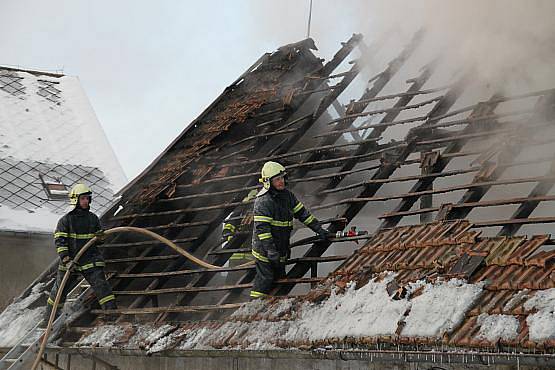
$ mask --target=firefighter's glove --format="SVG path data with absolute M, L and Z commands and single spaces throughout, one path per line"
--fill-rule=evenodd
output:
M 322 228 L 320 228 L 317 232 L 318 235 L 320 240 L 326 241 L 329 240 L 329 232 Z
M 269 250 L 267 254 L 267 257 L 270 262 L 271 263 L 275 265 L 279 264 L 280 262 L 280 256 L 279 252 L 273 250 Z
M 72 259 L 68 256 L 64 256 L 61 261 L 61 263 L 65 268 L 69 269 L 72 263 Z

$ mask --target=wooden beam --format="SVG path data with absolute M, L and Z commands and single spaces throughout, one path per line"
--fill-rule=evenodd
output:
M 152 314 L 157 314 L 171 312 L 176 313 L 195 312 L 204 311 L 237 309 L 244 303 L 233 303 L 235 304 L 213 305 L 189 306 L 159 307 L 141 308 L 125 308 L 108 310 L 96 309 L 89 311 L 94 314 L 110 314 L 129 315 Z
M 326 190 L 322 192 L 328 194 L 339 192 L 369 185 L 374 184 L 385 184 L 389 183 L 402 182 L 425 179 L 428 178 L 436 178 L 454 176 L 478 171 L 481 168 L 477 166 L 466 169 L 448 171 L 408 176 L 393 177 L 384 179 L 374 179 L 361 182 L 342 187 Z
M 225 167 L 239 167 L 251 164 L 255 164 L 265 162 L 271 160 L 277 160 L 290 157 L 316 152 L 323 152 L 339 148 L 351 146 L 355 146 L 364 144 L 369 143 L 374 143 L 381 139 L 380 137 L 375 137 L 377 138 L 366 139 L 359 142 L 352 142 L 335 144 L 325 145 L 304 149 L 277 155 L 275 155 L 244 161 L 237 162 L 233 163 L 225 164 Z
M 438 101 L 444 97 L 440 96 L 419 103 L 410 105 L 406 105 L 390 108 L 364 112 L 352 114 L 349 114 L 344 117 L 332 120 L 327 124 L 331 124 L 344 121 L 345 120 L 350 120 L 366 116 L 382 114 L 387 113 L 393 113 L 391 112 L 399 113 L 404 110 L 414 109 L 421 108 L 421 107 Z
M 251 288 L 253 284 L 246 284 L 228 285 L 218 286 L 185 287 L 168 288 L 145 290 L 136 290 L 114 291 L 114 295 L 160 295 L 164 294 L 187 293 L 193 292 L 198 293 L 242 289 Z M 313 278 L 283 279 L 277 280 L 275 283 L 279 285 L 298 284 L 319 282 L 323 279 L 315 277 Z
M 550 180 L 549 181 L 555 180 L 555 176 L 543 176 L 541 177 L 520 178 L 492 181 L 488 181 L 466 184 L 444 188 L 411 192 L 388 196 L 362 198 L 352 198 L 344 199 L 340 201 L 326 204 L 311 208 L 314 210 L 329 208 L 344 204 L 361 202 L 382 201 L 386 201 L 394 199 L 401 199 L 410 197 L 415 198 L 425 195 L 439 194 L 468 189 L 479 187 L 505 185 L 535 182 Z
M 102 244 L 97 247 L 102 248 L 112 248 L 127 247 L 125 248 L 134 247 L 141 247 L 155 245 L 164 245 L 161 242 L 153 240 L 148 240 L 150 241 L 132 242 L 116 243 L 112 243 Z M 189 238 L 185 238 L 170 240 L 176 244 L 194 241 L 198 238 L 196 237 L 190 237 Z
M 169 271 L 156 272 L 134 273 L 116 273 L 115 277 L 120 278 L 136 279 L 139 278 L 167 277 L 198 274 L 213 273 L 230 272 L 255 269 L 254 264 L 249 266 L 239 267 L 223 267 L 219 269 L 202 269 Z
M 132 257 L 112 259 L 109 259 L 105 260 L 106 264 L 125 263 L 134 262 L 157 261 L 169 260 L 176 259 L 183 256 L 179 255 L 160 255 L 158 256 L 154 256 Z
M 551 223 L 555 223 L 555 217 L 529 217 L 521 219 L 506 219 L 486 221 L 482 221 L 474 222 L 472 226 L 473 228 L 490 227 L 500 226 L 515 225 L 534 224 Z

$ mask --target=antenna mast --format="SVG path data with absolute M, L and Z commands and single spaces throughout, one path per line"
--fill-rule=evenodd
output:
M 308 19 L 308 23 L 306 39 L 307 38 L 311 37 L 310 36 L 311 21 L 312 15 L 312 10 L 313 0 L 310 0 L 309 14 Z

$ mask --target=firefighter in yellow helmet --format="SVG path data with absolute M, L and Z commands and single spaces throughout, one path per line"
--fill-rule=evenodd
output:
M 252 253 L 256 260 L 256 275 L 250 295 L 253 299 L 267 296 L 273 287 L 275 280 L 285 277 L 285 264 L 290 255 L 290 236 L 293 225 L 293 218 L 297 218 L 316 233 L 325 241 L 328 237 L 328 232 L 322 228 L 319 222 L 296 197 L 293 193 L 286 189 L 286 172 L 284 167 L 276 162 L 270 161 L 265 163 L 261 171 L 260 181 L 263 185 L 263 189 L 258 193 L 254 206 L 254 224 L 252 244 Z
M 70 262 L 84 245 L 92 238 L 102 239 L 102 231 L 99 219 L 95 214 L 90 211 L 90 205 L 92 198 L 92 192 L 88 186 L 79 183 L 72 188 L 69 194 L 69 201 L 73 209 L 59 220 L 54 235 L 56 250 L 60 260 L 58 267 L 57 278 L 47 301 L 47 308 L 43 325 L 48 321 L 59 286 Z M 116 309 L 115 297 L 110 286 L 105 277 L 104 269 L 105 263 L 100 252 L 95 244 L 87 250 L 75 264 L 75 268 L 65 286 L 60 303 L 62 307 L 70 289 L 74 286 L 77 278 L 76 272 L 81 273 L 94 290 L 100 305 L 103 309 Z M 59 314 L 61 306 L 57 310 Z

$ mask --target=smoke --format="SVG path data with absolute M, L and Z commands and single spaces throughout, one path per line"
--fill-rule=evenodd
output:
M 437 52 L 444 52 L 450 63 L 474 67 L 481 79 L 505 89 L 516 88 L 541 88 L 543 83 L 552 84 L 553 80 L 547 81 L 544 74 L 550 70 L 549 65 L 555 54 L 555 22 L 551 21 L 555 10 L 555 1 L 465 1 L 449 2 L 432 0 L 424 2 L 411 2 L 412 6 L 406 2 L 396 1 L 387 3 L 407 6 L 404 12 L 399 12 L 402 27 L 405 34 L 420 25 L 427 31 L 427 38 L 424 47 Z M 387 10 L 383 8 L 376 10 L 381 23 L 387 21 Z
M 376 44 L 382 46 L 367 62 L 372 66 L 384 64 L 397 54 L 417 30 L 426 29 L 426 36 L 420 52 L 430 60 L 439 55 L 443 55 L 445 59 L 454 69 L 474 66 L 480 80 L 509 91 L 551 87 L 555 76 L 551 63 L 555 56 L 555 23 L 552 18 L 555 13 L 555 2 L 548 0 L 523 1 L 511 0 L 496 0 L 482 1 L 476 0 L 454 1 L 431 0 L 419 1 L 396 0 L 360 1 L 339 2 L 328 0 L 314 0 L 311 33 L 324 57 L 328 59 L 338 47 L 339 41 L 345 41 L 353 33 L 362 33 L 368 45 Z M 309 1 L 285 0 L 278 3 L 256 2 L 250 7 L 256 32 L 252 33 L 258 40 L 263 39 L 278 45 L 298 40 L 305 37 Z

